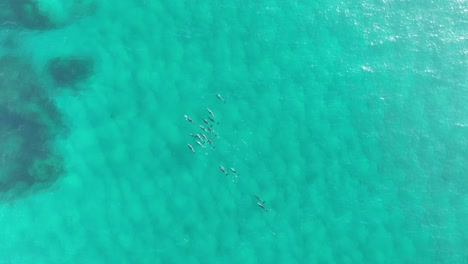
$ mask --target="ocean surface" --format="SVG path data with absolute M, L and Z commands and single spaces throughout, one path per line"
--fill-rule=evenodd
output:
M 468 263 L 468 3 L 463 0 L 422 1 L 388 0 L 341 1 L 333 0 L 256 0 L 252 1 L 124 0 L 1 0 L 0 11 L 0 263 L 48 264 L 79 263 L 390 263 Z

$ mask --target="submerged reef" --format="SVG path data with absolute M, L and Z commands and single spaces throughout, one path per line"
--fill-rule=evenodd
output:
M 77 56 L 66 56 L 53 58 L 46 64 L 45 75 L 39 76 L 25 58 L 10 56 L 0 57 L 0 200 L 8 200 L 31 193 L 44 188 L 55 182 L 64 172 L 63 158 L 54 148 L 58 136 L 63 136 L 66 131 L 66 127 L 62 121 L 61 115 L 54 102 L 49 96 L 58 91 L 44 84 L 51 85 L 48 72 L 56 86 L 77 89 L 81 87 L 79 83 L 94 74 L 94 62 L 92 58 Z M 25 29 L 43 31 L 57 29 L 71 24 L 80 18 L 94 13 L 96 5 L 94 0 L 61 0 L 57 1 L 43 0 L 0 0 L 0 23 L 3 28 L 10 27 L 14 30 L 8 30 L 8 34 L 0 36 L 0 46 L 6 51 L 15 50 L 21 43 L 20 33 Z
M 39 2 L 34 0 L 10 0 L 10 6 L 16 20 L 19 24 L 27 28 L 34 29 L 50 29 L 55 27 L 54 22 L 46 11 L 46 10 L 40 8 Z
M 2 24 L 2 26 L 5 26 L 5 24 L 12 23 L 12 22 L 14 19 L 14 15 L 11 10 L 10 7 L 10 3 L 7 1 L 0 1 L 0 24 Z
M 58 109 L 48 95 L 47 89 L 42 85 L 38 75 L 36 75 L 32 67 L 17 57 L 2 57 L 0 61 L 0 143 L 0 193 L 0 199 L 10 199 L 50 185 L 63 173 L 63 160 L 53 147 L 57 136 L 67 132 Z
M 68 85 L 73 85 L 88 78 L 93 74 L 94 70 L 94 65 L 93 60 L 89 58 L 77 57 L 58 57 L 50 60 L 48 64 L 48 70 L 56 84 L 61 86 Z
M 34 30 L 49 30 L 61 27 L 70 23 L 79 18 L 93 13 L 96 7 L 95 2 L 90 0 L 64 0 L 60 1 L 40 0 L 8 0 L 0 2 L 0 23 L 5 23 L 15 25 Z

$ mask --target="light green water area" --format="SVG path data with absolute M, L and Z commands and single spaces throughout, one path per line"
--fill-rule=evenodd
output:
M 0 263 L 188 263 L 468 263 L 468 3 L 463 0 L 422 1 L 390 0 L 339 1 L 319 0 L 190 1 L 186 0 L 6 0 L 0 1 Z

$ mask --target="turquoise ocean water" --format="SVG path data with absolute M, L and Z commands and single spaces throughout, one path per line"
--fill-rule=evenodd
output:
M 383 0 L 345 1 L 327 0 L 225 1 L 150 0 L 118 1 L 66 0 L 4 1 L 0 2 L 0 57 L 0 70 L 1 142 L 0 263 L 432 263 L 468 263 L 468 4 L 461 0 L 423 1 Z M 80 72 L 76 63 L 59 73 L 69 76 L 69 83 L 60 83 L 51 75 L 50 64 L 54 58 L 84 58 L 87 71 Z M 214 133 L 204 132 L 198 127 L 209 115 L 207 107 L 215 114 Z M 203 133 L 211 140 L 215 148 L 201 138 L 202 149 L 189 134 Z M 61 125 L 33 125 L 53 115 Z M 22 98 L 13 96 L 19 87 L 26 87 Z M 255 195 L 261 197 L 268 212 L 259 207 Z M 184 115 L 190 116 L 197 125 L 186 122 Z M 40 127 L 34 134 L 23 128 Z M 42 167 L 37 160 L 53 160 Z M 39 107 L 29 107 L 37 99 Z M 216 99 L 217 92 L 226 102 Z M 224 165 L 227 176 L 219 169 Z M 195 154 L 186 146 L 192 144 Z

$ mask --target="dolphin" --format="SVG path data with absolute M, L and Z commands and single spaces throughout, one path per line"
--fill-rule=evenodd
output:
M 222 165 L 219 165 L 220 170 L 225 174 L 228 175 L 228 174 L 225 169 Z
M 213 150 L 215 147 L 210 139 L 207 139 L 207 142 L 212 146 Z
M 188 144 L 189 149 L 193 152 L 195 152 L 195 151 L 192 145 Z
M 196 143 L 203 148 L 206 148 L 200 141 L 196 140 Z
M 226 103 L 226 99 L 225 101 L 220 94 L 216 94 L 217 98 L 225 103 Z
M 265 201 L 262 200 L 259 196 L 255 195 L 256 199 L 262 204 L 266 203 L 265 202 Z
M 207 118 L 214 123 L 219 124 L 219 122 L 216 122 L 213 118 L 208 116 Z
M 185 119 L 190 122 L 194 124 L 193 120 L 188 116 L 186 115 L 184 115 Z
M 208 113 L 212 116 L 213 116 L 214 119 L 215 117 L 215 116 L 213 112 L 208 108 L 207 109 Z
M 263 209 L 267 212 L 268 212 L 268 208 L 267 210 L 264 205 L 260 203 L 257 203 L 258 206 Z

